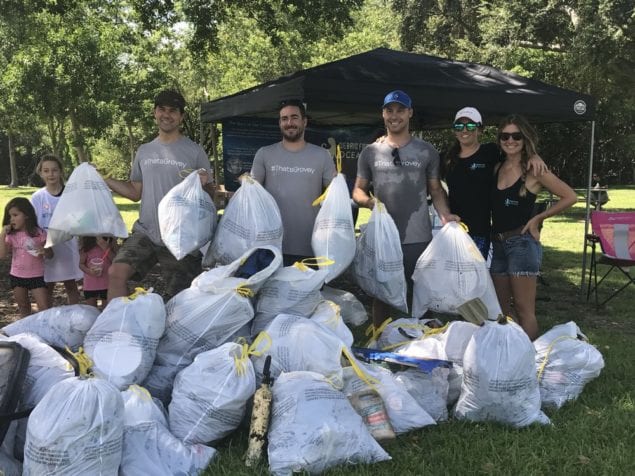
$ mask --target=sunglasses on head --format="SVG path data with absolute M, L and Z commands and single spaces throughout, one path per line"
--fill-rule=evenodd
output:
M 472 131 L 476 130 L 479 126 L 479 124 L 472 122 L 464 123 L 456 122 L 458 123 L 454 123 L 452 127 L 454 131 L 460 132 L 466 129 L 471 132 Z
M 514 140 L 515 141 L 519 141 L 523 139 L 523 136 L 521 132 L 514 132 L 510 133 L 502 132 L 500 133 L 499 134 L 499 140 L 504 141 L 506 141 L 510 139 L 510 138 Z
M 399 148 L 395 148 L 392 150 L 393 164 L 396 166 L 401 166 L 402 164 L 399 153 Z

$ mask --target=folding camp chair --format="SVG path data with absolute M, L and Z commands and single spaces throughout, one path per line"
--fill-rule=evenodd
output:
M 635 265 L 635 212 L 618 212 L 614 213 L 598 211 L 593 211 L 591 215 L 592 233 L 586 236 L 586 246 L 592 246 L 587 291 L 587 302 L 592 292 L 595 294 L 596 307 L 605 304 L 620 293 L 630 285 L 635 283 L 635 277 L 629 268 Z M 627 278 L 627 282 L 620 288 L 614 292 L 600 304 L 598 304 L 598 288 L 613 269 L 617 269 Z M 597 264 L 609 265 L 609 268 L 599 281 L 597 277 Z M 599 242 L 602 254 L 596 253 L 596 247 Z

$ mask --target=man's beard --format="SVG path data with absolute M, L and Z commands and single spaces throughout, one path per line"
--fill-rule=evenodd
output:
M 287 141 L 292 142 L 298 142 L 303 139 L 304 131 L 304 127 L 298 127 L 295 129 L 283 129 L 281 130 L 283 138 Z

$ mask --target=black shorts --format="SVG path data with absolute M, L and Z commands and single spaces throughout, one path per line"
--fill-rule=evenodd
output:
M 86 299 L 95 298 L 99 298 L 103 300 L 107 299 L 107 289 L 102 289 L 104 290 L 84 290 L 83 292 L 85 300 Z
M 46 284 L 44 280 L 43 276 L 28 278 L 22 278 L 14 276 L 9 274 L 10 281 L 10 285 L 12 289 L 18 287 L 25 288 L 29 290 L 41 288 L 46 288 Z

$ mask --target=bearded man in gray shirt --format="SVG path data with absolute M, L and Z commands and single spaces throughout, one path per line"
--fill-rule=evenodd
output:
M 107 178 L 106 182 L 113 191 L 135 202 L 141 200 L 139 217 L 133 226 L 132 234 L 123 244 L 109 269 L 108 300 L 129 294 L 128 279 L 141 280 L 156 263 L 160 263 L 162 273 L 166 281 L 166 300 L 191 284 L 192 279 L 201 273 L 201 254 L 197 250 L 178 261 L 164 245 L 160 235 L 158 217 L 158 205 L 162 198 L 192 170 L 199 170 L 201 183 L 206 191 L 213 197 L 212 175 L 209 160 L 202 147 L 181 134 L 180 126 L 185 116 L 185 99 L 177 91 L 165 90 L 155 97 L 153 114 L 160 133 L 153 141 L 141 145 L 137 151 L 133 164 L 129 182 Z
M 279 125 L 282 135 L 282 141 L 259 149 L 254 158 L 251 174 L 274 198 L 280 210 L 284 229 L 282 247 L 284 266 L 288 266 L 304 258 L 313 256 L 311 241 L 313 227 L 319 208 L 312 206 L 312 202 L 321 195 L 336 174 L 336 170 L 331 156 L 327 149 L 305 142 L 304 133 L 307 124 L 306 111 L 302 101 L 293 99 L 281 102 L 279 113 Z
M 412 136 L 409 129 L 413 112 L 411 99 L 405 92 L 398 90 L 386 94 L 382 109 L 382 116 L 386 130 L 386 136 L 363 149 L 358 160 L 358 169 L 353 198 L 359 206 L 373 209 L 375 201 L 368 193 L 371 183 L 374 188 L 374 195 L 385 204 L 399 231 L 404 263 L 404 267 L 408 289 L 408 303 L 411 307 L 412 277 L 417 259 L 421 255 L 432 238 L 427 199 L 428 193 L 432 198 L 433 204 L 444 224 L 450 221 L 460 221 L 459 217 L 450 213 L 447 196 L 441 185 L 439 177 L 439 154 L 431 144 Z M 389 316 L 390 306 L 377 299 L 373 299 L 373 324 L 378 328 Z

